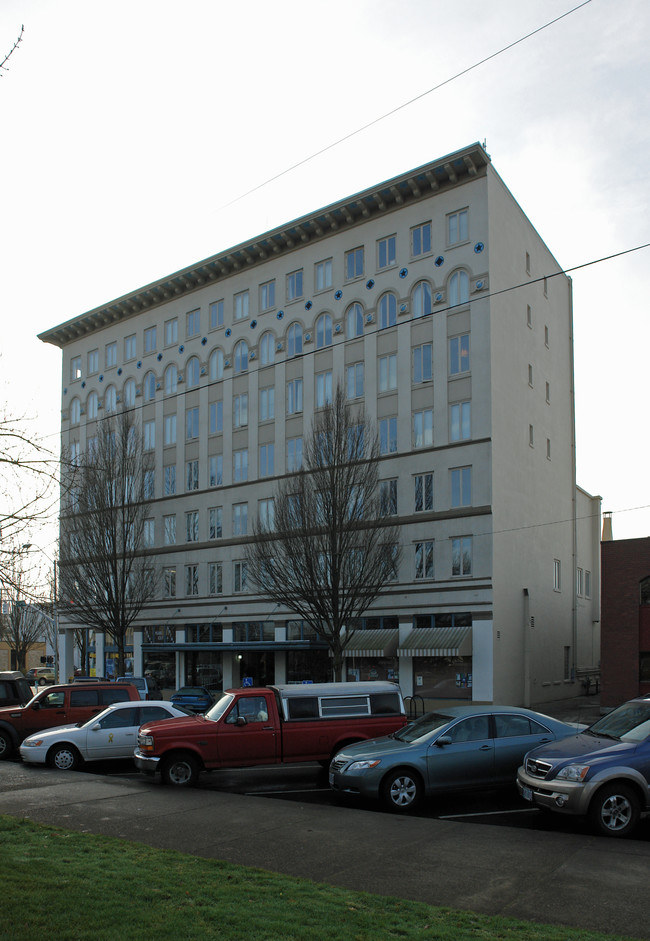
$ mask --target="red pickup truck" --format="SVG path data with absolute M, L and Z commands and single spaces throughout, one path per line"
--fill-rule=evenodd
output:
M 138 770 L 150 774 L 161 772 L 164 783 L 178 786 L 195 785 L 200 771 L 286 762 L 318 761 L 326 764 L 344 745 L 386 735 L 402 727 L 407 721 L 400 689 L 395 683 L 379 682 L 318 684 L 229 689 L 205 715 L 147 723 L 141 727 L 134 759 Z

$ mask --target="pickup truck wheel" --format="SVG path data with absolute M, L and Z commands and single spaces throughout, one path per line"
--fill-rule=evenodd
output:
M 67 745 L 60 745 L 54 747 L 48 754 L 48 762 L 50 766 L 58 770 L 73 771 L 80 765 L 80 756 L 77 750 L 73 746 Z
M 397 769 L 386 775 L 382 783 L 380 795 L 384 806 L 391 811 L 401 813 L 407 812 L 415 808 L 420 802 L 423 796 L 424 787 L 421 780 L 417 774 L 409 769 Z
M 14 749 L 12 741 L 8 733 L 0 730 L 0 760 L 7 759 L 12 755 Z
M 627 837 L 635 827 L 638 821 L 640 813 L 639 801 L 634 791 L 624 784 L 614 784 L 603 787 L 599 790 L 590 804 L 589 815 L 592 823 L 600 834 L 615 837 Z
M 180 754 L 167 759 L 164 763 L 162 769 L 162 779 L 165 784 L 181 787 L 189 787 L 193 786 L 197 783 L 199 772 L 198 762 L 190 755 Z

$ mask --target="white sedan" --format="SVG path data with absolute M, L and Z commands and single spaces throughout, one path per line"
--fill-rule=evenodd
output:
M 47 764 L 59 770 L 74 770 L 84 761 L 89 761 L 132 757 L 137 743 L 137 737 L 140 726 L 151 721 L 189 715 L 188 711 L 174 706 L 168 702 L 160 700 L 143 702 L 126 701 L 113 704 L 84 723 L 47 729 L 27 737 L 20 746 L 21 756 L 25 762 Z

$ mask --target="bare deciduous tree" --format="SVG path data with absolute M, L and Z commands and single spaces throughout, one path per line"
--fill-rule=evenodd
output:
M 59 611 L 69 621 L 106 634 L 118 648 L 118 675 L 125 673 L 125 645 L 127 632 L 142 609 L 155 594 L 155 578 L 151 560 L 143 551 L 144 523 L 148 507 L 147 472 L 143 460 L 142 440 L 131 413 L 125 412 L 102 421 L 83 458 L 70 466 L 70 481 L 67 511 L 62 514 L 59 571 Z
M 365 418 L 363 410 L 348 408 L 343 389 L 339 386 L 330 405 L 318 413 L 303 449 L 303 468 L 280 484 L 275 495 L 273 519 L 255 522 L 254 537 L 247 550 L 248 577 L 252 584 L 278 604 L 285 606 L 308 624 L 328 645 L 332 654 L 334 680 L 340 680 L 346 645 L 353 635 L 355 623 L 394 578 L 399 558 L 399 528 L 388 521 L 379 488 L 379 445 L 376 432 Z
M 19 548 L 11 552 L 12 562 L 7 567 L 10 571 L 7 587 L 2 591 L 2 612 L 0 616 L 0 639 L 6 643 L 14 653 L 16 660 L 16 669 L 26 672 L 27 656 L 31 648 L 45 639 L 48 626 L 38 607 L 30 603 L 35 596 L 33 587 L 29 581 L 29 574 L 24 564 L 22 553 Z

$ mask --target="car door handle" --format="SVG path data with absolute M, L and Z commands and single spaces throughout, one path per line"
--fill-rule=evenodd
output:
M 266 730 L 275 731 L 275 727 L 273 726 L 264 726 L 263 725 L 262 730 Z
M 492 746 L 488 745 L 482 745 L 479 750 L 484 751 L 490 751 L 492 750 Z

